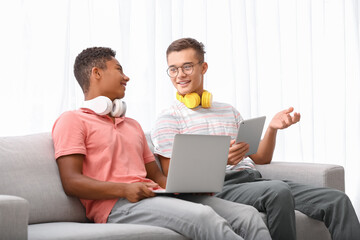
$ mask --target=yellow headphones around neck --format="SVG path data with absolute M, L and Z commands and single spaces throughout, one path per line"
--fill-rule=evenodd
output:
M 202 94 L 202 96 L 200 100 L 200 96 L 196 93 L 195 92 L 187 94 L 184 96 L 180 95 L 177 91 L 176 96 L 177 100 L 178 100 L 183 103 L 184 103 L 185 106 L 192 109 L 200 105 L 200 103 L 203 108 L 207 108 L 211 107 L 212 101 L 212 94 L 209 92 L 205 90 L 204 90 Z

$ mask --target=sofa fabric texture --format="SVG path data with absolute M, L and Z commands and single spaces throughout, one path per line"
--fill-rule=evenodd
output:
M 41 133 L 26 136 L 8 137 L 0 137 L 0 239 L 117 239 L 176 239 L 181 240 L 186 238 L 171 230 L 158 227 L 129 224 L 96 224 L 89 222 L 85 215 L 85 209 L 77 198 L 67 196 L 64 192 L 55 159 L 51 133 Z M 286 179 L 314 185 L 314 186 L 331 187 L 344 191 L 344 170 L 341 166 L 327 164 L 293 163 L 274 162 L 267 165 L 256 165 L 264 178 L 275 179 Z M 330 234 L 322 222 L 312 219 L 297 211 L 296 218 L 297 236 L 299 240 L 311 239 L 322 240 L 331 240 Z M 153 147 L 148 134 L 146 134 L 149 146 L 152 151 Z M 260 213 L 262 217 L 266 223 L 266 214 Z
M 54 150 L 50 133 L 19 137 L 1 138 L 0 143 L 0 167 L 1 171 L 0 178 L 0 188 L 1 194 L 4 192 L 9 195 L 13 195 L 21 197 L 29 201 L 30 207 L 29 224 L 52 222 L 65 222 L 69 221 L 82 222 L 86 222 L 85 211 L 78 199 L 67 197 L 63 190 L 56 162 L 54 158 Z

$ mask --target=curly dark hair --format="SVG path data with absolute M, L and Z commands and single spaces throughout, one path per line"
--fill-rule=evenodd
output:
M 115 57 L 116 53 L 115 51 L 109 48 L 101 47 L 91 47 L 93 48 L 88 48 L 84 50 L 76 57 L 74 65 L 74 75 L 83 91 L 85 94 L 89 90 L 90 80 L 91 71 L 93 67 L 97 67 L 101 69 L 106 69 L 106 62 L 112 59 L 112 57 Z
M 172 42 L 167 49 L 166 54 L 166 56 L 167 58 L 170 53 L 175 51 L 178 52 L 185 49 L 191 48 L 195 50 L 197 55 L 197 57 L 200 62 L 204 62 L 204 54 L 206 53 L 204 49 L 204 44 L 200 42 L 199 43 L 196 39 L 190 38 L 182 38 Z

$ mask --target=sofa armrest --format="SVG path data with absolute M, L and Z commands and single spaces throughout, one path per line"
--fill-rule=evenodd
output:
M 27 239 L 28 233 L 29 206 L 28 201 L 22 198 L 14 196 L 4 195 L 0 195 L 0 227 L 1 239 Z
M 263 178 L 270 179 L 285 180 L 289 180 L 318 187 L 329 187 L 337 189 L 345 192 L 344 168 L 339 165 L 329 164 L 307 163 L 278 162 L 271 162 L 273 163 L 262 165 L 256 165 L 257 170 L 259 170 Z

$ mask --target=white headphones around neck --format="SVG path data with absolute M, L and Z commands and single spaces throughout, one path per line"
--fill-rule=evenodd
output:
M 116 99 L 112 102 L 108 97 L 103 96 L 99 96 L 95 98 L 84 102 L 83 108 L 87 108 L 93 111 L 97 114 L 103 116 L 101 115 L 106 115 L 110 113 L 112 117 L 121 117 L 125 115 L 126 109 L 126 103 L 120 99 Z

